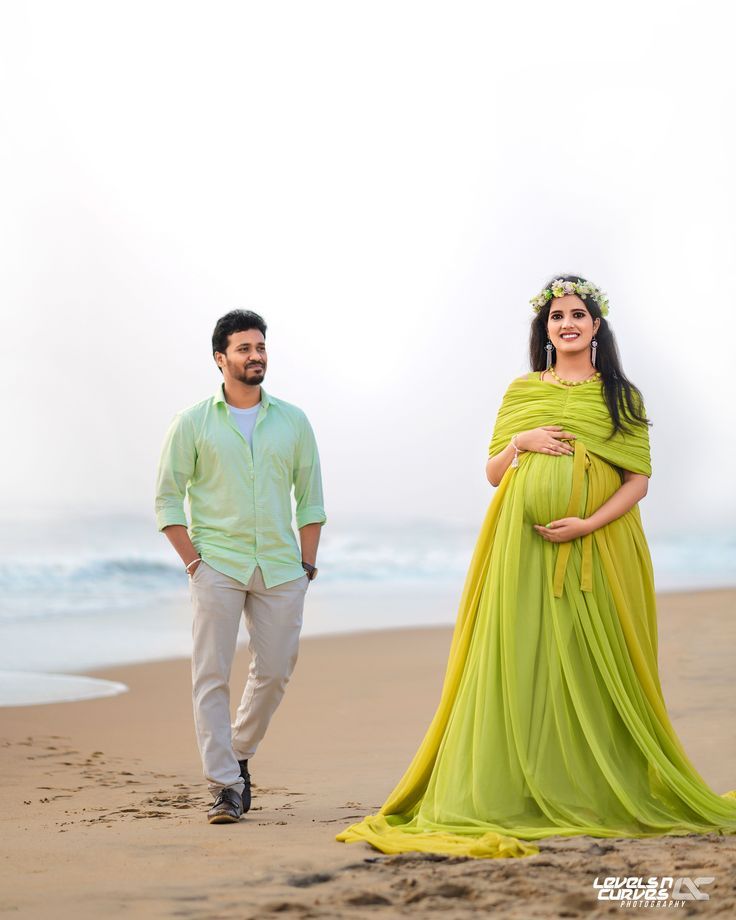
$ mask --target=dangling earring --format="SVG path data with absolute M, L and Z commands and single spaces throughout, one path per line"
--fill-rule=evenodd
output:
M 546 354 L 546 370 L 550 369 L 552 361 L 552 353 L 553 347 L 549 338 L 545 346 Z
M 597 348 L 598 346 L 596 338 L 594 337 L 591 342 L 591 360 L 594 367 L 596 366 Z

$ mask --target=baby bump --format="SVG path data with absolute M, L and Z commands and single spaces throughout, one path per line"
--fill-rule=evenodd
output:
M 555 456 L 531 451 L 527 456 L 524 471 L 524 488 L 523 497 L 525 522 L 531 524 L 545 524 L 553 520 L 568 516 L 568 509 L 573 481 L 573 456 L 567 455 Z M 571 512 L 572 516 L 583 516 L 587 497 L 588 477 L 585 473 L 579 507 Z

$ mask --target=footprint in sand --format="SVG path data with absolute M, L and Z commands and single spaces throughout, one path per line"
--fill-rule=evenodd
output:
M 475 896 L 472 889 L 466 885 L 448 882 L 435 887 L 429 887 L 423 890 L 418 891 L 406 899 L 405 903 L 410 904 L 414 904 L 430 898 L 441 898 L 457 900 L 460 899 L 471 899 Z
M 268 787 L 262 787 L 251 781 L 252 790 L 257 791 L 261 795 L 298 796 L 305 796 L 306 793 L 278 787 L 274 788 Z
M 131 805 L 117 809 L 113 814 L 123 817 L 132 817 L 137 819 L 148 818 L 160 818 L 173 817 L 177 810 L 200 809 L 206 803 L 203 797 L 185 792 L 178 792 L 172 795 L 163 789 L 144 798 L 139 805 Z M 131 790 L 130 794 L 141 794 Z
M 392 902 L 387 898 L 375 892 L 371 892 L 367 891 L 358 893 L 345 899 L 345 903 L 355 906 L 390 906 Z
M 357 814 L 342 816 L 338 818 L 328 819 L 319 819 L 318 823 L 323 824 L 327 824 L 344 823 L 351 820 L 359 820 L 363 818 L 365 814 L 361 813 L 362 814 Z
M 306 888 L 332 881 L 335 875 L 323 873 L 312 873 L 307 875 L 295 876 L 287 879 L 287 884 L 294 887 L 301 888 Z

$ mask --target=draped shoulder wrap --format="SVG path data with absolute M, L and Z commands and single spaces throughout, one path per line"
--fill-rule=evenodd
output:
M 499 410 L 489 449 L 489 456 L 493 456 L 502 450 L 516 433 L 545 425 L 561 425 L 581 442 L 585 450 L 620 468 L 650 476 L 651 469 L 648 426 L 638 423 L 630 434 L 617 433 L 609 439 L 612 429 L 609 411 L 603 395 L 603 385 L 593 383 L 569 388 L 543 382 L 536 376 L 530 375 L 512 382 L 506 392 Z

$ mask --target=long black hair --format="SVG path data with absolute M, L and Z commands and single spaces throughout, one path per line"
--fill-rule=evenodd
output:
M 639 424 L 652 425 L 644 413 L 643 396 L 639 390 L 623 373 L 614 334 L 593 297 L 577 295 L 584 303 L 591 316 L 601 321 L 595 336 L 597 343 L 596 369 L 601 373 L 604 395 L 609 411 L 613 427 L 609 439 L 620 431 L 624 433 L 631 432 L 633 426 Z M 538 312 L 531 323 L 530 342 L 530 362 L 533 371 L 545 370 L 547 360 L 545 347 L 548 339 L 547 323 L 555 299 L 553 296 Z M 585 282 L 585 278 L 579 275 L 554 276 L 544 287 L 551 288 L 554 280 Z

